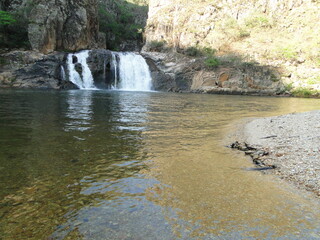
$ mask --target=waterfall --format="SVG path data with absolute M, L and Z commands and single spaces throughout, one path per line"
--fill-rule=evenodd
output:
M 152 80 L 149 68 L 144 58 L 140 55 L 135 53 L 129 52 L 124 52 L 122 53 L 115 53 L 119 58 L 119 63 L 117 63 L 115 55 L 113 63 L 117 64 L 115 75 L 115 88 L 120 90 L 139 91 L 151 91 L 151 84 Z M 117 78 L 119 73 L 119 79 Z
M 114 52 L 112 52 L 112 66 L 114 70 L 114 83 L 113 88 L 116 89 L 117 89 L 118 85 L 118 66 L 116 57 L 116 53 Z
M 76 85 L 81 89 L 95 89 L 93 77 L 91 71 L 88 66 L 87 61 L 86 61 L 89 55 L 89 50 L 85 50 L 80 52 L 68 55 L 67 62 L 69 73 L 69 80 Z M 80 68 L 77 72 L 76 68 Z
M 64 67 L 61 65 L 60 68 L 60 74 L 63 81 L 67 80 L 66 79 L 66 75 Z
M 152 81 L 150 71 L 148 65 L 143 57 L 137 53 L 129 52 L 111 52 L 112 59 L 109 54 L 102 55 L 105 59 L 99 59 L 103 61 L 102 76 L 95 81 L 104 87 L 111 87 L 112 89 L 134 91 L 150 91 L 152 86 Z M 67 63 L 69 76 L 69 80 L 81 89 L 97 89 L 94 84 L 94 80 L 91 71 L 88 66 L 87 61 L 89 54 L 89 50 L 84 50 L 84 51 L 69 54 L 67 58 Z M 63 78 L 65 76 L 64 69 L 61 68 L 61 74 Z

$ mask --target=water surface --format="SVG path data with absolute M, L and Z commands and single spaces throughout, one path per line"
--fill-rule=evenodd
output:
M 10 91 L 0 90 L 0 236 L 5 239 L 182 239 L 320 239 L 320 219 L 319 206 L 300 192 L 295 191 L 284 183 L 262 173 L 243 171 L 243 167 L 252 167 L 251 162 L 240 153 L 225 148 L 223 140 L 233 122 L 243 118 L 267 116 L 319 109 L 320 101 L 313 99 L 278 98 L 231 96 L 157 93 L 152 92 L 80 91 Z

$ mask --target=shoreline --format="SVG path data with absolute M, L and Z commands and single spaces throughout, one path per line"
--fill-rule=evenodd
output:
M 233 142 L 229 147 L 245 152 L 245 154 L 250 156 L 253 162 L 258 167 L 251 170 L 260 170 L 264 172 L 269 172 L 293 184 L 300 189 L 306 190 L 315 194 L 316 197 L 320 198 L 320 110 L 316 110 L 311 112 L 299 113 L 294 113 L 285 115 L 263 118 L 243 120 L 237 124 L 238 129 L 231 135 Z

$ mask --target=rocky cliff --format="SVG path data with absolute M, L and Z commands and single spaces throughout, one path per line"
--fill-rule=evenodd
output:
M 69 78 L 70 75 L 67 61 L 68 53 L 57 52 L 46 55 L 35 51 L 12 51 L 8 53 L 0 54 L 0 88 L 26 88 L 49 89 L 77 89 L 78 87 L 71 82 Z M 112 69 L 112 55 L 109 50 L 101 49 L 97 49 L 95 50 L 91 50 L 87 59 L 88 64 L 94 79 L 94 85 L 99 88 L 110 88 L 114 77 Z M 82 74 L 82 67 L 80 63 L 78 71 L 81 76 Z M 76 57 L 73 61 L 77 61 Z
M 283 83 L 283 91 L 292 89 L 296 91 L 307 88 L 309 92 L 320 91 L 320 45 L 317 34 L 320 30 L 319 14 L 320 2 L 315 0 L 277 0 L 273 1 L 261 0 L 252 0 L 248 1 L 238 0 L 221 0 L 217 1 L 201 0 L 190 1 L 182 0 L 150 0 L 148 23 L 146 29 L 146 44 L 143 50 L 150 51 L 158 50 L 164 52 L 172 49 L 177 52 L 189 54 L 191 50 L 210 50 L 218 60 L 234 72 L 244 65 L 258 65 L 266 69 L 272 69 L 268 88 L 276 85 L 272 82 L 279 81 Z M 258 74 L 251 80 L 261 82 L 261 89 L 267 85 Z M 188 55 L 198 55 L 192 52 Z M 217 70 L 211 72 L 217 75 Z M 224 82 L 226 86 L 230 79 Z M 233 63 L 227 66 L 227 62 Z
M 33 49 L 45 53 L 49 53 L 56 50 L 73 51 L 84 49 L 89 49 L 101 47 L 104 47 L 104 41 L 103 37 L 99 32 L 97 5 L 97 0 L 36 0 L 34 3 L 35 5 L 32 10 L 30 15 L 29 34 L 29 40 Z
M 61 69 L 65 63 L 66 55 L 65 53 L 57 53 L 45 55 L 41 53 L 33 51 L 11 51 L 11 52 L 0 55 L 0 87 L 5 88 L 30 88 L 53 89 L 64 89 L 77 88 L 62 75 Z

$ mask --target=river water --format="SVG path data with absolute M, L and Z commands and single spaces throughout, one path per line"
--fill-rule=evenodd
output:
M 185 94 L 149 92 L 102 91 L 22 91 L 0 90 L 0 239 L 102 239 L 276 239 L 320 239 L 320 217 L 319 206 L 310 196 L 296 190 L 272 176 L 242 169 L 254 165 L 241 153 L 224 147 L 226 134 L 237 120 L 248 117 L 258 117 L 320 109 L 320 100 L 308 99 Z

